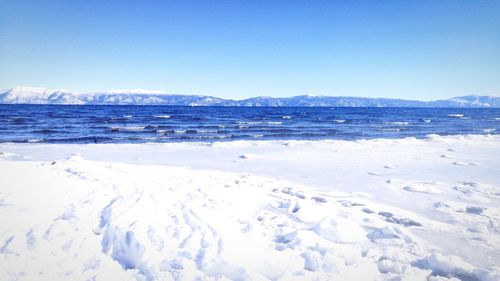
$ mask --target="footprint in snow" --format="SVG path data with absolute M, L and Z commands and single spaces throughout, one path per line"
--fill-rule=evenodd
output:
M 443 192 L 431 184 L 425 184 L 421 183 L 423 184 L 418 184 L 410 185 L 403 187 L 403 190 L 410 192 L 424 193 L 427 194 L 438 194 Z
M 477 215 L 481 215 L 485 209 L 485 208 L 478 207 L 474 206 L 467 206 L 465 210 L 466 213 L 471 214 Z
M 368 214 L 373 214 L 376 212 L 372 210 L 367 208 L 363 208 L 362 211 Z
M 364 204 L 355 202 L 352 202 L 348 200 L 340 200 L 338 201 L 342 206 L 347 207 L 352 207 L 361 206 L 365 206 Z
M 449 155 L 443 154 L 439 157 L 444 158 L 454 158 L 454 157 Z
M 288 195 L 297 197 L 301 199 L 305 199 L 306 197 L 305 195 L 299 192 L 294 192 L 291 187 L 286 187 L 281 190 L 281 192 Z M 278 192 L 278 189 L 276 188 L 272 190 L 274 191 L 272 192 Z
M 0 248 L 0 254 L 13 254 L 13 253 L 9 248 L 9 246 L 14 239 L 16 237 L 13 235 L 11 236 L 5 240 L 4 241 L 3 245 Z
M 325 198 L 317 196 L 313 196 L 315 197 L 311 197 L 311 199 L 318 203 L 326 203 L 327 201 Z
M 33 228 L 29 228 L 31 229 L 25 233 L 26 238 L 26 242 L 28 250 L 32 251 L 33 250 L 36 248 L 37 242 L 34 232 Z
M 253 154 L 243 154 L 239 156 L 238 157 L 238 158 L 243 159 L 253 159 L 257 158 L 257 155 Z
M 305 199 L 307 197 L 303 194 L 301 193 L 297 193 L 297 191 L 294 195 L 299 198 L 301 199 Z
M 479 166 L 480 164 L 476 162 L 471 162 L 467 163 L 459 161 L 454 162 L 451 164 L 455 165 L 462 166 L 468 166 L 466 165 L 473 166 Z
M 422 226 L 422 224 L 418 222 L 408 218 L 402 218 L 396 217 L 393 213 L 389 212 L 385 212 L 381 211 L 383 212 L 378 212 L 378 215 L 384 218 L 384 220 L 388 222 L 397 224 L 402 225 L 406 227 L 415 226 Z

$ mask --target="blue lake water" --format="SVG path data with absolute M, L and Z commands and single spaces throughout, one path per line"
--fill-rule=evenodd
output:
M 288 140 L 308 140 L 337 139 L 348 140 L 382 138 L 424 137 L 430 134 L 448 135 L 463 134 L 497 134 L 500 130 L 500 109 L 474 109 L 456 108 L 452 109 L 432 108 L 358 108 L 266 107 L 190 107 L 168 106 L 94 106 L 56 105 L 0 105 L 0 142 L 85 143 L 132 143 L 155 142 L 210 141 L 287 139 Z

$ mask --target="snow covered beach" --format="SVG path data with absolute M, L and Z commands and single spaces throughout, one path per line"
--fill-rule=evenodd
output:
M 326 280 L 500 280 L 500 137 L 496 135 L 472 136 L 441 137 L 347 141 L 244 141 L 205 143 L 130 144 L 0 144 L 0 280 Z

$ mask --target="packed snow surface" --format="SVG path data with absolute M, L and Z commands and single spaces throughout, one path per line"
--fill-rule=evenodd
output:
M 422 140 L 413 139 L 345 141 L 253 141 L 209 143 L 52 145 L 44 144 L 0 144 L 0 280 L 500 280 L 500 136 L 460 136 L 448 137 L 430 136 Z

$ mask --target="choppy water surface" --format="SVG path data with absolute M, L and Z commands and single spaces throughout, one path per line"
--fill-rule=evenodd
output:
M 415 137 L 420 138 L 430 134 L 448 135 L 461 134 L 497 134 L 500 130 L 500 109 L 470 109 L 412 108 L 341 108 L 229 107 L 188 107 L 166 106 L 96 106 L 30 105 L 0 105 L 0 142 L 88 143 L 121 143 L 203 141 L 253 140 L 284 139 L 310 140 L 325 139 L 361 139 Z

